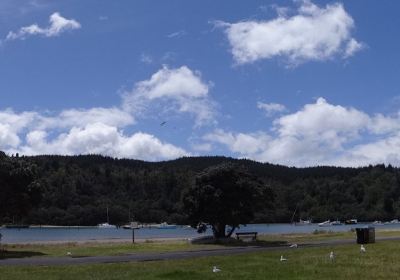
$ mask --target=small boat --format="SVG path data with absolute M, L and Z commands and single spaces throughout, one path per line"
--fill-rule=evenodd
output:
M 330 225 L 335 226 L 342 225 L 342 223 L 338 220 L 334 221 L 333 220 L 330 224 Z
M 399 224 L 400 222 L 398 219 L 394 219 L 390 221 L 390 224 Z
M 124 229 L 140 229 L 139 224 L 138 226 L 138 222 L 131 222 L 130 224 L 124 225 L 121 227 Z
M 345 223 L 346 224 L 357 224 L 358 222 L 358 220 L 356 219 L 348 219 L 350 220 L 346 220 Z
M 169 224 L 165 222 L 162 223 L 156 226 L 157 229 L 174 229 L 178 226 L 171 224 Z
M 324 227 L 331 226 L 331 224 L 330 220 L 329 220 L 322 222 L 317 225 L 320 227 Z
M 107 213 L 107 222 L 103 223 L 97 225 L 98 228 L 107 229 L 116 228 L 116 226 L 114 225 L 109 224 L 109 219 L 108 206 L 106 207 Z
M 372 222 L 372 224 L 378 226 L 383 225 L 385 224 L 380 221 L 376 220 L 377 221 Z
M 98 228 L 107 229 L 116 228 L 116 226 L 114 225 L 110 225 L 110 224 L 106 222 L 107 223 L 102 223 L 97 225 Z
M 300 219 L 298 223 L 295 223 L 295 225 L 300 226 L 306 225 L 310 225 L 312 224 L 311 220 L 304 220 Z

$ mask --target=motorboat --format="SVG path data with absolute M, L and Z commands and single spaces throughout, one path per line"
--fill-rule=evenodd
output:
M 162 223 L 156 226 L 157 229 L 174 229 L 178 226 L 177 225 L 171 224 L 169 224 L 165 222 Z
M 377 220 L 371 223 L 376 226 L 384 225 L 385 224 L 380 221 Z
M 320 227 L 324 227 L 331 226 L 331 224 L 330 220 L 329 220 L 322 222 L 317 225 Z

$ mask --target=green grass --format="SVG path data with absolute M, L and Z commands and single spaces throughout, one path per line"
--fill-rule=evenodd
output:
M 4 280 L 13 279 L 28 280 L 45 279 L 139 279 L 188 279 L 192 280 L 201 279 L 303 279 L 311 280 L 316 279 L 399 279 L 400 271 L 400 242 L 394 241 L 386 241 L 366 245 L 367 253 L 361 255 L 358 244 L 328 247 L 296 249 L 281 251 L 262 252 L 232 256 L 200 258 L 183 260 L 116 264 L 86 265 L 42 267 L 0 267 L 0 279 Z M 222 271 L 218 273 L 211 273 L 212 265 L 220 267 Z M 328 256 L 330 251 L 334 251 L 336 255 L 335 261 L 330 261 Z M 288 262 L 280 262 L 279 258 L 282 253 L 287 258 Z
M 343 232 L 332 232 L 321 230 L 315 233 L 293 234 L 269 235 L 261 235 L 258 240 L 271 241 L 285 241 L 289 243 L 301 243 L 314 242 L 334 240 L 343 239 L 351 239 L 356 240 L 356 233 L 351 231 Z M 382 230 L 376 229 L 376 238 L 395 237 L 400 237 L 400 230 Z

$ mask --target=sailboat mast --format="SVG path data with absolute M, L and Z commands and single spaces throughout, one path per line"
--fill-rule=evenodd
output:
M 108 208 L 108 204 L 106 210 L 107 208 L 107 223 L 109 223 L 109 217 Z

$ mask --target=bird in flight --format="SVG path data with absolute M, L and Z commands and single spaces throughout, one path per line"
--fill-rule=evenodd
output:
M 164 121 L 160 123 L 160 126 L 163 126 L 168 122 Z

